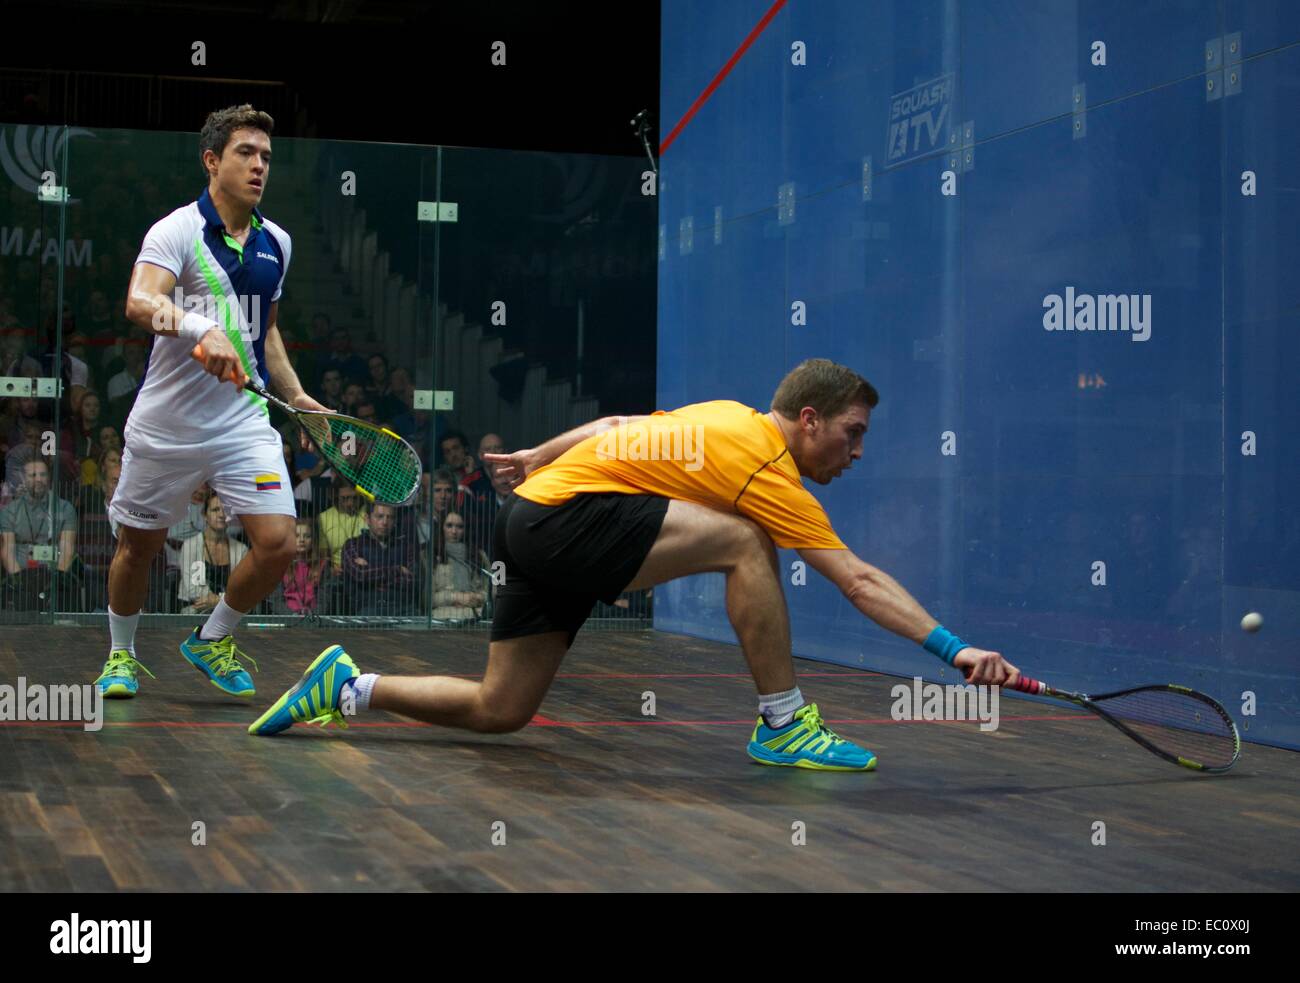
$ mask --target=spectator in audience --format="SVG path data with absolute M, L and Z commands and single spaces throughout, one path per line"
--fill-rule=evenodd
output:
M 115 450 L 120 452 L 123 448 L 123 444 L 122 439 L 117 429 L 110 425 L 101 426 L 98 433 L 98 445 L 101 452 L 109 450 Z
M 168 568 L 181 571 L 181 549 L 186 541 L 203 534 L 207 527 L 206 504 L 211 490 L 206 482 L 201 484 L 193 491 L 186 515 L 169 528 L 165 544 L 165 551 Z
M 186 614 L 207 614 L 217 606 L 227 585 L 230 574 L 247 552 L 247 547 L 229 535 L 227 518 L 220 500 L 215 492 L 210 492 L 205 503 L 206 525 L 203 534 L 185 540 L 180 550 L 180 573 L 178 597 L 185 605 L 181 612 Z
M 41 376 L 48 378 L 61 378 L 63 382 L 62 395 L 60 400 L 61 416 L 65 419 L 69 418 L 78 410 L 81 401 L 88 390 L 89 368 L 85 362 L 64 348 L 60 356 L 60 365 L 55 368 L 55 352 L 51 350 L 42 353 L 37 360 L 42 364 Z M 71 311 L 66 311 L 64 321 L 64 338 L 74 335 Z M 51 336 L 53 335 L 53 316 L 48 326 Z
M 45 455 L 47 444 L 54 444 L 53 435 L 44 422 L 38 419 L 24 418 L 21 423 L 22 442 L 10 449 L 5 458 L 5 479 L 15 495 L 24 484 L 24 468 L 30 461 L 39 460 L 45 462 L 48 488 L 48 476 L 55 463 L 55 454 Z M 79 481 L 80 470 L 70 452 L 62 447 L 56 449 L 60 484 Z
M 27 442 L 27 437 L 25 424 L 29 421 L 36 423 L 40 429 L 44 430 L 44 419 L 38 399 L 34 396 L 14 397 L 7 400 L 9 407 L 7 415 L 8 427 L 3 440 L 5 451 L 21 446 Z
M 372 424 L 379 425 L 381 421 L 377 413 L 374 401 L 368 398 L 364 398 L 356 405 L 354 415 L 359 419 L 368 422 Z
M 312 521 L 306 517 L 299 517 L 295 523 L 296 555 L 283 576 L 277 592 L 272 601 L 274 613 L 312 614 L 317 610 L 321 592 L 321 586 L 329 571 L 329 558 L 320 555 L 316 545 Z
M 309 440 L 306 449 L 302 448 L 299 441 L 290 472 L 293 476 L 295 499 L 311 502 L 315 501 L 315 490 L 318 484 L 317 479 L 322 477 L 328 466 L 328 462 L 318 452 L 315 444 Z
M 0 562 L 14 596 L 14 605 L 24 610 L 37 606 L 37 599 L 43 592 L 48 596 L 52 578 L 49 563 L 34 558 L 35 547 L 56 547 L 54 573 L 61 577 L 68 574 L 76 557 L 77 514 L 71 503 L 56 496 L 51 502 L 49 469 L 44 460 L 38 457 L 24 463 L 20 494 L 0 512 Z
M 142 343 L 133 343 L 125 345 L 123 353 L 124 369 L 109 380 L 107 390 L 108 399 L 113 416 L 118 420 L 123 420 L 129 413 L 136 393 L 142 380 L 148 352 Z
M 320 542 L 322 549 L 329 555 L 333 572 L 338 573 L 342 571 L 343 551 L 347 541 L 359 535 L 366 523 L 366 513 L 360 507 L 360 496 L 352 482 L 339 475 L 334 482 L 335 505 L 319 515 Z
M 338 368 L 331 367 L 326 369 L 321 376 L 321 394 L 320 402 L 335 412 L 341 411 L 342 403 L 343 380 L 341 372 Z
M 116 465 L 120 466 L 122 462 L 122 455 L 121 451 L 110 448 L 102 450 L 96 460 L 97 470 Z
M 368 358 L 369 381 L 365 387 L 367 397 L 372 400 L 378 418 L 386 422 L 390 422 L 403 413 L 406 407 L 392 392 L 387 358 L 382 353 L 375 353 Z
M 324 360 L 323 369 L 338 368 L 345 382 L 354 381 L 363 385 L 368 377 L 368 370 L 365 362 L 353 352 L 350 334 L 345 327 L 337 327 L 332 329 L 330 336 L 330 355 Z
M 445 469 L 438 469 L 431 474 L 426 471 L 421 476 L 421 491 L 419 516 L 417 520 L 417 536 L 419 544 L 423 547 L 433 537 L 435 554 L 441 549 L 442 524 L 447 514 L 458 507 L 456 479 L 453 473 Z
M 391 370 L 390 379 L 390 393 L 398 402 L 402 408 L 395 414 L 394 419 L 413 408 L 415 387 L 406 368 L 399 366 Z
M 460 430 L 449 430 L 441 438 L 440 447 L 443 457 L 443 466 L 455 474 L 459 487 L 476 499 L 485 496 L 490 484 L 482 475 L 474 458 L 469 452 L 469 441 Z
M 416 560 L 415 543 L 394 528 L 395 509 L 389 505 L 377 503 L 372 507 L 368 526 L 358 535 L 347 542 L 344 548 L 342 562 L 347 592 L 361 615 L 396 616 L 407 614 L 413 609 Z
M 466 527 L 463 517 L 452 510 L 444 519 L 440 550 L 437 555 L 433 582 L 432 617 L 442 619 L 469 619 L 481 617 L 487 598 L 482 568 L 486 566 L 487 558 L 481 551 L 471 550 L 466 540 Z
M 80 480 L 83 485 L 94 486 L 99 479 L 95 461 L 101 450 L 98 442 L 101 420 L 102 403 L 97 393 L 92 391 L 85 393 L 78 411 L 69 421 L 64 436 L 64 444 L 80 462 Z
M 107 576 L 116 544 L 106 510 L 120 478 L 121 465 L 111 465 L 100 475 L 98 483 L 83 490 L 78 537 L 78 553 L 81 562 L 86 611 L 107 611 Z
M 97 482 L 92 486 L 83 488 L 78 510 L 82 516 L 97 515 L 103 517 L 113 493 L 116 489 L 122 466 L 118 464 L 106 464 L 104 470 L 99 472 Z
M 92 289 L 89 296 L 87 309 L 88 313 L 84 323 L 87 334 L 92 338 L 97 338 L 105 334 L 111 334 L 115 333 L 113 314 L 106 291 L 99 289 Z
M 419 455 L 426 472 L 433 466 L 434 435 L 442 433 L 441 418 L 436 418 L 432 411 L 420 409 L 410 409 L 393 420 L 392 429 L 409 442 Z
M 353 416 L 357 416 L 357 408 L 365 397 L 364 386 L 358 382 L 349 382 L 344 386 L 341 404 L 340 412 Z
M 500 436 L 494 433 L 488 433 L 481 438 L 474 470 L 461 478 L 460 485 L 480 503 L 485 503 L 492 494 L 490 467 L 484 460 L 482 455 L 486 453 L 505 453 L 505 444 Z
M 331 324 L 329 316 L 321 311 L 313 315 L 308 332 L 308 344 L 301 362 L 295 366 L 301 379 L 320 378 L 324 369 L 330 346 Z
M 11 317 L 6 319 L 7 323 L 0 342 L 0 376 L 21 377 L 39 377 L 41 372 L 40 362 L 27 353 L 26 331 L 19 327 L 17 319 Z
M 83 384 L 87 391 L 95 389 L 97 380 L 101 370 L 97 361 L 90 355 L 87 337 L 79 331 L 65 337 L 64 345 L 67 352 L 74 362 L 79 363 L 84 367 L 85 379 Z
M 495 525 L 497 514 L 513 491 L 509 481 L 501 476 L 499 469 L 485 462 L 491 475 L 492 493 L 489 495 L 482 511 L 485 534 L 480 540 L 482 547 L 486 549 L 490 559 L 495 559 L 494 552 L 495 537 L 491 533 Z

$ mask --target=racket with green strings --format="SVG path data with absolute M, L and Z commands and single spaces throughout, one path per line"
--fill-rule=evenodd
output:
M 405 505 L 414 498 L 419 488 L 422 468 L 419 456 L 411 445 L 396 433 L 382 426 L 343 414 L 295 408 L 272 394 L 254 380 L 232 371 L 228 380 L 259 396 L 291 416 L 312 441 L 318 451 L 336 470 L 354 484 L 358 492 L 370 501 L 397 506 Z M 204 362 L 201 346 L 196 346 L 191 355 L 198 361 Z

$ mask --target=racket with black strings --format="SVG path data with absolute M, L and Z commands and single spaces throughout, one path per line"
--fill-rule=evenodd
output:
M 1241 743 L 1237 727 L 1231 716 L 1217 700 L 1190 688 L 1174 684 L 1144 686 L 1093 696 L 1056 689 L 1040 681 L 1021 675 L 1014 684 L 1003 687 L 1064 701 L 1091 711 L 1155 755 L 1188 768 L 1209 773 L 1224 773 L 1233 766 L 1240 755 Z
M 254 380 L 232 370 L 227 380 L 239 385 L 289 414 L 312 441 L 316 449 L 336 470 L 354 484 L 358 492 L 371 501 L 397 506 L 409 503 L 419 490 L 422 468 L 419 456 L 413 447 L 396 433 L 377 424 L 339 413 L 295 408 L 272 394 Z M 196 361 L 205 362 L 200 345 L 191 352 Z

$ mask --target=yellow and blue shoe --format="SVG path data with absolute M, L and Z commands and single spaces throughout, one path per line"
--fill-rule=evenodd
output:
M 295 723 L 319 724 L 323 727 L 331 723 L 336 723 L 346 729 L 340 702 L 344 684 L 360 676 L 359 669 L 341 646 L 333 645 L 324 650 L 310 665 L 297 684 L 285 693 L 260 717 L 249 728 L 249 735 L 270 736 L 287 729 Z
M 748 746 L 749 756 L 763 764 L 835 771 L 869 771 L 875 769 L 876 757 L 872 752 L 838 736 L 824 724 L 816 704 L 806 704 L 795 712 L 794 718 L 784 728 L 772 729 L 761 715 Z
M 105 698 L 125 699 L 134 697 L 138 691 L 138 684 L 136 670 L 141 669 L 152 678 L 156 678 L 149 670 L 136 660 L 128 649 L 118 649 L 111 652 L 102 672 L 95 682 Z
M 209 679 L 213 685 L 230 695 L 243 698 L 251 698 L 256 692 L 250 675 L 240 664 L 240 658 L 247 659 L 257 668 L 255 661 L 236 648 L 232 636 L 228 635 L 221 639 L 212 641 L 201 639 L 197 627 L 179 648 L 182 656 Z

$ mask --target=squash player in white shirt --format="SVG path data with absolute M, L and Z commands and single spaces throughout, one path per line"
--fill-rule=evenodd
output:
M 210 114 L 200 134 L 201 161 L 209 183 L 198 199 L 162 218 L 147 232 L 128 287 L 126 318 L 154 333 L 144 376 L 126 425 L 121 478 L 108 510 L 118 538 L 109 576 L 110 655 L 97 684 L 107 697 L 133 697 L 138 690 L 135 628 L 147 590 L 150 564 L 165 542 L 169 527 L 184 517 L 194 487 L 207 481 L 243 527 L 252 549 L 231 571 L 219 604 L 180 646 L 181 655 L 226 694 L 247 699 L 255 690 L 232 636 L 241 617 L 270 594 L 295 554 L 295 507 L 279 434 L 271 426 L 265 401 L 228 382 L 231 375 L 268 381 L 286 401 L 299 408 L 326 409 L 305 393 L 290 363 L 277 326 L 278 305 L 292 250 L 290 236 L 258 210 L 269 177 L 273 120 L 245 104 Z M 207 569 L 181 570 L 181 577 L 206 577 Z M 191 356 L 196 343 L 202 346 L 203 364 Z

